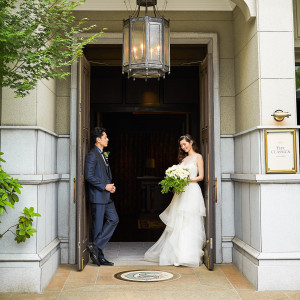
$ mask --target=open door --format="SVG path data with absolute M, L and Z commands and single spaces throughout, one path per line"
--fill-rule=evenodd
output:
M 213 270 L 215 258 L 215 222 L 215 190 L 214 141 L 214 117 L 213 94 L 213 63 L 212 54 L 207 54 L 207 55 L 200 67 L 200 139 L 201 151 L 204 161 L 204 187 L 203 192 L 206 208 L 206 213 L 207 213 L 205 222 L 206 238 L 206 245 L 204 251 L 204 263 L 209 270 Z
M 77 232 L 77 266 L 79 271 L 83 270 L 89 259 L 89 254 L 86 248 L 89 238 L 88 213 L 85 189 L 84 176 L 84 171 L 85 157 L 88 151 L 90 138 L 89 137 L 89 126 L 90 122 L 89 118 L 90 102 L 90 65 L 85 57 L 80 57 L 78 64 L 78 92 L 77 115 L 77 167 L 76 176 L 77 180 L 76 185 L 76 211 L 77 216 L 76 220 Z

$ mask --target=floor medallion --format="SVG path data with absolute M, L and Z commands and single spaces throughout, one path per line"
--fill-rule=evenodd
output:
M 120 280 L 130 281 L 135 282 L 157 282 L 161 281 L 174 280 L 180 278 L 180 274 L 174 272 L 170 272 L 154 270 L 133 270 L 129 271 L 125 271 L 121 272 L 115 274 L 114 277 Z

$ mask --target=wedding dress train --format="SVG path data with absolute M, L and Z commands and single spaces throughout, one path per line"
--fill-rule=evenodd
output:
M 191 183 L 184 188 L 184 192 L 179 195 L 175 194 L 169 206 L 160 215 L 161 220 L 165 223 L 166 227 L 163 233 L 157 242 L 150 248 L 146 251 L 144 258 L 147 261 L 157 262 L 161 265 L 170 265 L 195 267 L 202 263 L 202 258 L 204 253 L 203 249 L 206 239 L 204 225 L 204 218 L 206 214 L 205 206 L 203 196 L 200 187 L 197 183 Z M 198 170 L 196 163 L 198 154 L 185 157 L 181 165 L 190 170 L 190 177 L 193 178 L 197 176 Z

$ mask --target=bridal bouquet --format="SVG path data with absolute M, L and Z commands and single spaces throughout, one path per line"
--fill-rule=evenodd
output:
M 174 193 L 179 194 L 183 192 L 183 188 L 190 183 L 190 173 L 188 169 L 183 167 L 179 165 L 173 165 L 173 166 L 167 169 L 165 173 L 166 175 L 163 180 L 159 183 L 162 187 L 162 191 L 160 191 L 164 194 L 169 192 L 170 191 Z

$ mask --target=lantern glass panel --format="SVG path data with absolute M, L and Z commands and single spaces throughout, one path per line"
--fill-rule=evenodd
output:
M 162 43 L 161 28 L 162 24 L 157 22 L 150 22 L 149 25 L 149 61 L 155 63 L 161 64 L 162 62 Z
M 170 57 L 169 48 L 169 24 L 166 22 L 164 22 L 164 64 L 168 66 L 169 68 L 169 55 Z
M 124 42 L 123 49 L 124 53 L 123 54 L 123 65 L 126 66 L 129 64 L 129 23 L 128 23 L 124 25 L 124 35 L 123 44 Z
M 132 32 L 131 49 L 132 63 L 141 63 L 145 61 L 145 22 L 143 21 L 135 21 L 133 22 L 132 23 Z

